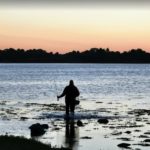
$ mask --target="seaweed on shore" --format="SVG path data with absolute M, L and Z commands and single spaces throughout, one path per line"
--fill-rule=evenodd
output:
M 0 148 L 4 150 L 11 150 L 9 149 L 14 150 L 34 150 L 32 149 L 37 150 L 71 150 L 68 148 L 57 148 L 53 147 L 52 149 L 51 145 L 47 145 L 40 142 L 36 141 L 32 139 L 27 139 L 23 137 L 7 136 L 0 136 Z

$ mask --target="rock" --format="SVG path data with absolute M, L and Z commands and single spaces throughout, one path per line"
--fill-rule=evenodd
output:
M 115 131 L 111 134 L 114 135 L 121 135 L 123 133 L 121 132 Z
M 145 115 L 145 114 L 150 115 L 150 110 L 144 109 L 136 109 L 127 113 L 129 114 L 130 113 L 131 114 L 132 113 L 136 115 L 136 116 L 140 116 Z
M 121 143 L 116 146 L 124 148 L 130 148 L 128 147 L 132 144 L 125 143 Z
M 103 124 L 108 124 L 109 120 L 108 122 L 108 119 L 100 119 L 99 118 L 98 123 Z
M 102 103 L 104 102 L 98 101 L 95 103 Z
M 49 128 L 48 124 L 43 124 L 41 125 L 44 129 L 48 129 Z
M 81 139 L 92 139 L 92 137 L 84 136 L 85 137 L 81 137 Z
M 124 133 L 128 134 L 131 134 L 131 131 L 127 131 Z
M 150 135 L 150 134 L 149 130 L 148 132 L 143 133 L 149 135 Z
M 150 144 L 144 143 L 137 143 L 139 144 L 134 144 L 132 145 L 136 145 L 148 147 L 150 146 Z
M 145 139 L 144 142 L 150 142 L 150 139 Z
M 145 135 L 140 135 L 139 138 L 149 138 L 149 136 Z
M 117 113 L 114 113 L 115 116 L 119 115 L 118 111 Z
M 79 119 L 77 122 L 77 125 L 81 127 L 82 125 L 83 127 L 83 124 Z
M 23 121 L 27 120 L 29 118 L 25 117 L 20 117 L 20 120 Z
M 136 121 L 142 121 L 142 119 L 140 118 L 136 118 Z
M 116 127 L 114 126 L 109 126 L 110 129 L 114 129 Z
M 61 129 L 57 127 L 55 127 L 55 128 L 53 129 L 57 131 Z
M 28 128 L 31 130 L 31 136 L 39 136 L 43 135 L 46 131 L 47 128 L 48 130 L 48 125 L 46 124 L 40 125 L 42 124 L 37 123 L 32 125 Z
M 141 132 L 141 130 L 133 130 L 136 132 Z
M 116 138 L 123 141 L 131 141 L 131 139 L 130 138 L 126 138 L 122 137 L 123 138 Z

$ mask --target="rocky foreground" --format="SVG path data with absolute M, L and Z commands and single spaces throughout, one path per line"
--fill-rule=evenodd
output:
M 44 144 L 40 142 L 30 139 L 27 139 L 22 137 L 6 136 L 0 136 L 0 148 L 3 150 L 70 150 L 67 148 L 53 148 L 49 145 Z

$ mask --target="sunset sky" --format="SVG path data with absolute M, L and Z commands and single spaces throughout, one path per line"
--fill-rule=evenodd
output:
M 32 3 L 27 0 L 28 2 L 24 3 L 23 0 L 17 0 L 13 2 L 14 0 L 6 2 L 1 2 L 0 7 L 0 49 L 9 48 L 11 47 L 16 48 L 32 49 L 33 48 L 41 48 L 46 50 L 55 52 L 57 51 L 62 53 L 73 50 L 78 50 L 82 51 L 94 47 L 98 47 L 109 48 L 113 50 L 122 50 L 120 51 L 128 50 L 134 48 L 141 48 L 145 50 L 150 50 L 150 12 L 149 3 L 143 0 L 144 3 L 134 1 L 131 3 L 128 1 L 124 3 L 123 0 L 111 2 L 107 0 L 107 4 L 102 1 L 94 1 L 92 2 L 84 0 L 75 2 L 73 0 L 69 1 L 58 1 L 54 4 L 54 0 L 40 2 L 40 1 L 33 0 Z

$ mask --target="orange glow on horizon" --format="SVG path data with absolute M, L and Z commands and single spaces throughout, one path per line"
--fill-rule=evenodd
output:
M 150 50 L 150 43 L 149 45 L 150 37 L 150 17 L 150 10 L 133 10 L 129 9 L 125 10 L 117 9 L 118 10 L 110 9 L 91 10 L 85 9 L 84 10 L 78 9 L 69 10 L 61 9 L 37 9 L 33 10 L 21 9 L 2 9 L 0 12 L 1 25 L 0 26 L 0 49 L 11 48 L 9 47 L 27 49 L 40 48 L 49 51 L 64 53 L 73 50 L 78 50 L 82 51 L 95 47 L 109 48 L 113 50 L 118 50 L 120 51 L 129 50 L 133 48 L 141 48 L 145 50 Z

